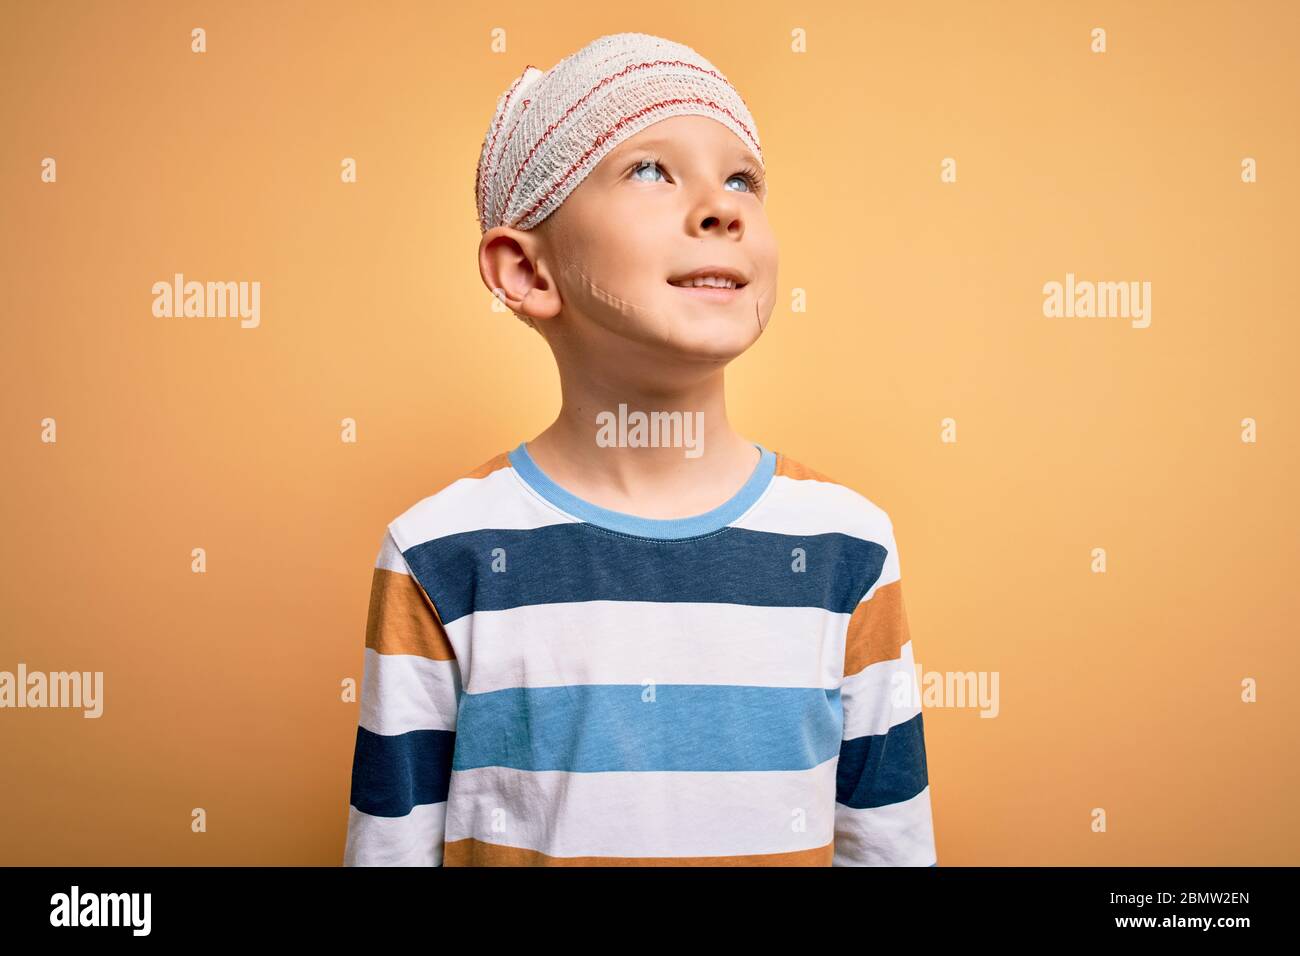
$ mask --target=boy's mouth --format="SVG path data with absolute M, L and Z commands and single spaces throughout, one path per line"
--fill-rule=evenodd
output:
M 725 266 L 706 266 L 680 276 L 669 279 L 669 283 L 680 288 L 740 289 L 744 287 L 748 280 L 742 272 Z
M 722 266 L 707 266 L 669 280 L 669 284 L 682 290 L 692 298 L 725 303 L 735 299 L 748 282 L 747 278 L 737 270 Z

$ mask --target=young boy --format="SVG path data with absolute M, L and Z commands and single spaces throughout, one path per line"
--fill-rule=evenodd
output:
M 723 368 L 760 336 L 776 300 L 777 246 L 764 211 L 763 161 L 753 117 L 723 75 L 691 48 L 641 33 L 603 36 L 544 73 L 530 65 L 500 98 L 482 147 L 476 180 L 480 272 L 490 291 L 545 338 L 557 361 L 564 401 L 557 420 L 537 437 L 499 454 L 412 506 L 388 524 L 373 573 L 344 865 L 934 865 L 936 860 L 919 694 L 890 517 L 864 496 L 732 430 L 725 412 Z M 675 427 L 648 435 L 647 423 Z

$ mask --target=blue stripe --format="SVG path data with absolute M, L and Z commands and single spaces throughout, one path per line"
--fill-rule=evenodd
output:
M 540 495 L 562 510 L 582 520 L 620 533 L 663 539 L 685 538 L 710 533 L 728 525 L 752 506 L 769 486 L 775 474 L 775 453 L 756 443 L 752 443 L 760 452 L 760 459 L 746 482 L 732 498 L 712 510 L 697 515 L 674 519 L 650 519 L 601 507 L 571 493 L 555 482 L 539 468 L 523 441 L 507 455 L 517 474 Z
M 396 735 L 380 735 L 358 726 L 352 775 L 350 803 L 359 810 L 373 816 L 394 817 L 407 815 L 414 806 L 442 802 L 447 799 L 456 732 L 443 730 L 416 730 Z
M 886 734 L 863 736 L 842 742 L 837 773 L 837 802 L 856 809 L 884 806 L 913 798 L 928 785 L 928 773 L 924 744 L 922 713 L 918 712 L 913 718 L 890 728 Z
M 573 685 L 537 688 L 514 688 L 462 696 L 457 729 L 460 736 L 453 769 L 459 771 L 488 766 L 501 766 L 530 771 L 600 772 L 605 771 L 714 771 L 805 770 L 837 756 L 843 724 L 840 691 L 817 688 L 662 684 L 654 687 L 654 701 L 642 700 L 648 689 L 634 685 Z
M 720 603 L 775 607 L 817 607 L 849 614 L 881 574 L 888 549 L 878 543 L 836 532 L 816 535 L 789 535 L 730 527 L 709 537 L 674 543 L 616 535 L 587 524 L 570 522 L 531 529 L 486 529 L 443 536 L 410 548 L 403 554 L 417 579 L 423 582 L 445 625 L 475 611 L 500 610 L 533 605 L 597 600 Z

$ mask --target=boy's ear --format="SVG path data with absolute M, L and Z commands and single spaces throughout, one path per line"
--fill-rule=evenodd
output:
M 558 288 L 543 254 L 544 244 L 539 235 L 499 225 L 489 230 L 482 235 L 478 257 L 481 277 L 488 289 L 512 311 L 534 320 L 552 318 L 561 310 Z

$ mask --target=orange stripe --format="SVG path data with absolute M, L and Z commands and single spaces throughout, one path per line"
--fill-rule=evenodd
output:
M 373 574 L 366 633 L 366 646 L 382 654 L 412 654 L 435 660 L 455 660 L 455 654 L 436 609 L 420 585 L 411 575 L 376 567 Z
M 507 451 L 495 455 L 486 461 L 472 469 L 457 476 L 434 488 L 430 495 L 437 494 L 449 487 L 457 481 L 464 478 L 479 479 L 486 477 L 499 469 L 511 467 Z
M 834 853 L 834 842 L 813 849 L 780 853 L 727 856 L 680 857 L 619 857 L 605 856 L 555 857 L 530 849 L 492 844 L 470 838 L 445 843 L 443 866 L 725 866 L 755 866 L 798 867 L 831 866 Z
M 790 459 L 786 456 L 778 452 L 776 474 L 799 480 L 814 480 L 838 484 L 833 479 L 798 462 Z
M 852 676 L 871 664 L 900 658 L 902 646 L 910 637 L 901 588 L 901 579 L 892 583 L 880 586 L 869 600 L 859 603 L 850 618 L 846 638 L 844 677 Z
M 507 451 L 496 455 L 487 461 L 461 476 L 463 478 L 483 478 L 500 469 L 511 467 Z

